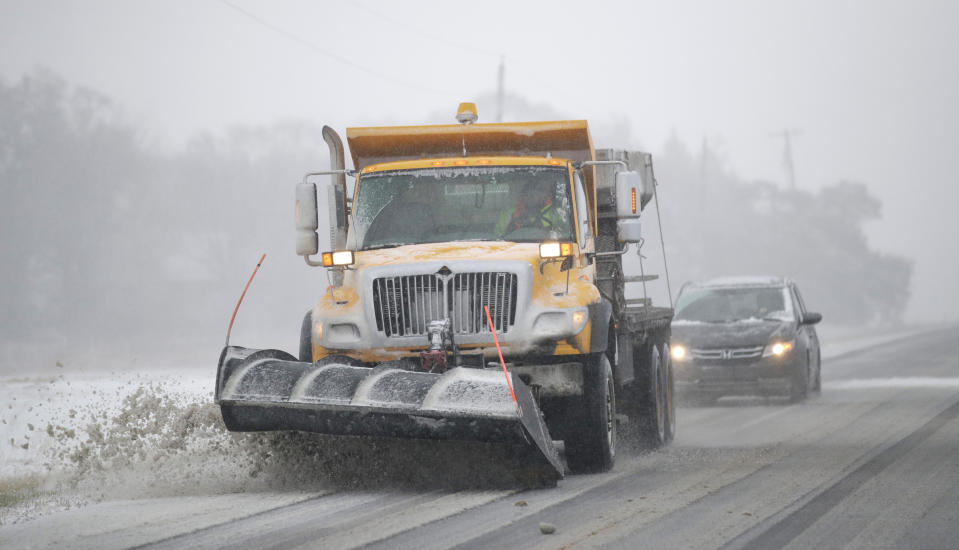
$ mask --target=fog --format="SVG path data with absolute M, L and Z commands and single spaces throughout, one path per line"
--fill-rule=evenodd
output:
M 948 158 L 959 148 L 959 73 L 954 71 L 959 7 L 952 2 L 626 2 L 566 3 L 332 2 L 61 2 L 0 0 L 0 184 L 3 190 L 3 255 L 0 323 L 3 370 L 13 370 L 39 351 L 44 362 L 134 362 L 148 357 L 213 364 L 236 300 L 262 252 L 268 255 L 237 317 L 234 343 L 294 349 L 301 317 L 327 285 L 325 275 L 293 255 L 293 185 L 307 171 L 322 169 L 329 162 L 319 127 L 452 122 L 459 101 L 477 101 L 481 122 L 564 118 L 590 120 L 595 145 L 640 148 L 654 153 L 673 294 L 684 280 L 755 273 L 795 277 L 809 305 L 835 323 L 870 324 L 955 320 L 959 306 L 957 246 L 959 189 Z M 501 66 L 505 93 L 500 105 L 496 91 Z

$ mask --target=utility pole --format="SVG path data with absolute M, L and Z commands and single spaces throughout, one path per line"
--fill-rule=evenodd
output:
M 791 138 L 795 136 L 801 135 L 801 131 L 796 129 L 784 129 L 783 131 L 772 134 L 772 137 L 782 137 L 784 141 L 784 151 L 783 162 L 789 184 L 790 190 L 796 190 L 796 185 L 795 172 L 791 147 Z
M 502 122 L 504 106 L 504 84 L 505 62 L 505 57 L 501 54 L 498 70 L 497 95 L 497 103 L 496 122 Z
M 709 149 L 708 140 L 705 136 L 702 141 L 701 154 L 700 179 L 700 190 L 698 198 L 698 208 L 700 219 L 703 217 L 705 202 L 705 196 L 707 192 L 708 164 Z

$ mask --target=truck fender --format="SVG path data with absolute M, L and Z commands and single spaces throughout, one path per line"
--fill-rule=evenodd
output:
M 594 353 L 605 352 L 608 345 L 610 321 L 612 313 L 612 305 L 607 299 L 602 298 L 598 303 L 588 305 L 589 321 L 591 323 L 590 344 L 590 353 Z

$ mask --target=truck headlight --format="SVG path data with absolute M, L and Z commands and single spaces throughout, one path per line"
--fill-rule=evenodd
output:
M 788 341 L 778 341 L 772 342 L 765 347 L 763 353 L 763 357 L 767 357 L 774 356 L 779 357 L 788 354 L 791 349 L 793 349 L 795 342 L 793 339 Z
M 588 311 L 583 310 L 581 311 L 576 311 L 572 313 L 573 332 L 578 333 L 582 330 L 585 324 L 588 319 Z
M 533 327 L 533 332 L 540 337 L 548 337 L 561 338 L 576 335 L 584 328 L 588 318 L 588 311 L 584 309 L 573 311 L 550 311 L 542 313 L 536 317 Z
M 562 242 L 545 242 L 540 244 L 540 254 L 542 258 L 553 258 L 570 256 L 573 254 L 572 247 L 572 243 Z
M 322 254 L 322 263 L 324 267 L 345 266 L 352 265 L 355 261 L 355 257 L 352 251 L 346 250 L 348 251 L 342 251 L 326 252 Z

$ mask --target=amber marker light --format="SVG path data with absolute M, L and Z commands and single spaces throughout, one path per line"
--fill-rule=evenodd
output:
M 634 215 L 637 211 L 637 197 L 636 188 L 634 187 L 632 188 L 631 189 L 631 204 L 632 212 Z
M 491 164 L 491 161 L 487 159 L 477 160 L 477 164 L 483 165 L 487 165 Z
M 556 166 L 562 165 L 563 163 L 563 161 L 554 159 L 553 160 L 549 160 L 548 164 Z
M 453 163 L 453 164 L 457 166 L 464 166 L 468 164 L 468 161 L 464 160 L 458 160 Z
M 436 167 L 440 166 L 444 166 L 446 164 L 442 161 L 435 161 L 431 162 L 431 165 Z
M 333 252 L 326 252 L 322 254 L 322 265 L 325 267 L 333 267 Z

